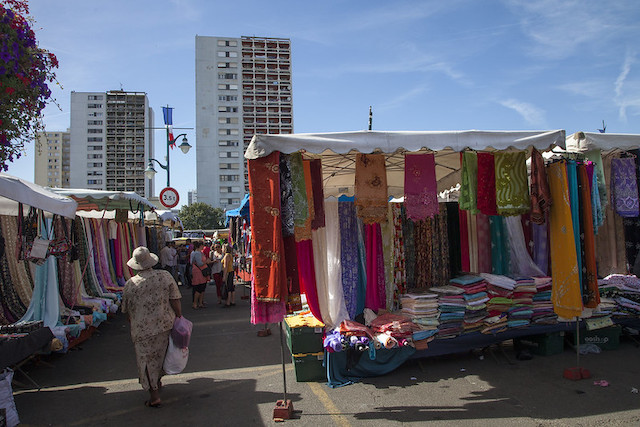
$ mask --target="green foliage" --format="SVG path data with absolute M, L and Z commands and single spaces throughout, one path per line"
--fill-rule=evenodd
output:
M 224 227 L 224 211 L 220 208 L 215 208 L 203 202 L 198 202 L 190 205 L 183 205 L 180 210 L 179 215 L 184 227 L 186 230 L 203 229 L 218 229 Z
M 38 46 L 34 33 L 31 28 L 32 20 L 28 15 L 27 0 L 6 0 L 0 3 L 0 171 L 7 171 L 8 163 L 21 156 L 25 143 L 35 139 L 37 133 L 43 130 L 42 112 L 47 102 L 52 101 L 48 84 L 56 81 L 53 69 L 59 67 L 55 55 Z

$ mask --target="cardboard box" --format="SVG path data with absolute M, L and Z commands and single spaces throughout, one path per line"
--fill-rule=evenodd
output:
M 292 362 L 293 364 L 297 382 L 306 382 L 327 380 L 325 369 L 323 366 L 324 352 L 316 352 L 318 353 L 296 354 L 292 354 Z

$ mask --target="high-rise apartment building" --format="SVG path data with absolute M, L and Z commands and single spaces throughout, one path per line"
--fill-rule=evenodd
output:
M 247 170 L 243 155 L 246 148 L 254 134 L 272 134 L 293 133 L 291 62 L 291 43 L 289 39 L 245 36 L 237 38 L 196 36 L 196 113 L 197 193 L 198 201 L 226 209 L 237 207 L 248 189 Z
M 43 132 L 38 134 L 38 146 L 36 147 L 34 159 L 34 182 L 39 185 L 47 187 L 69 188 L 70 159 L 70 130 L 65 132 L 59 131 Z
M 117 191 L 133 191 L 144 197 L 154 196 L 153 180 L 146 179 L 144 172 L 148 158 L 153 157 L 153 111 L 150 107 L 146 93 L 115 90 L 104 92 L 71 92 L 70 140 L 71 144 L 71 168 L 69 182 L 70 188 L 84 188 Z

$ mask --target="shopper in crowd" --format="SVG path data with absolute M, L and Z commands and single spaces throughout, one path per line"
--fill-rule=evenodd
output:
M 204 300 L 204 295 L 209 278 L 209 275 L 203 274 L 203 270 L 209 265 L 210 261 L 204 257 L 201 250 L 203 245 L 201 241 L 196 241 L 194 244 L 194 249 L 190 256 L 191 274 L 191 282 L 193 297 L 192 309 L 197 309 L 206 307 Z
M 209 259 L 210 257 L 211 248 L 212 244 L 211 240 L 205 240 L 204 245 L 202 251 L 203 254 L 206 259 Z
M 211 261 L 211 265 L 212 277 L 216 287 L 216 292 L 218 300 L 218 304 L 222 304 L 223 277 L 222 271 L 223 269 L 222 264 L 222 260 L 224 255 L 222 251 L 222 247 L 219 242 L 215 242 L 213 248 L 210 252 L 209 258 Z
M 235 306 L 235 295 L 234 272 L 233 249 L 230 245 L 226 244 L 223 249 L 224 253 L 224 256 L 222 261 L 224 290 L 223 294 L 226 294 L 226 300 L 224 308 L 232 306 Z
M 146 406 L 156 408 L 161 406 L 161 399 L 160 392 L 163 363 L 169 342 L 169 335 L 176 317 L 181 317 L 181 295 L 176 283 L 170 273 L 161 269 L 152 269 L 158 262 L 158 257 L 142 246 L 135 249 L 127 265 L 138 273 L 127 281 L 123 290 L 122 311 L 128 314 L 131 330 L 131 336 L 135 349 L 140 385 L 151 394 L 149 398 L 145 403 Z
M 173 241 L 168 241 L 165 246 L 160 252 L 160 261 L 163 269 L 164 269 L 171 273 L 172 276 L 177 283 L 178 279 L 177 274 L 177 269 L 178 255 Z

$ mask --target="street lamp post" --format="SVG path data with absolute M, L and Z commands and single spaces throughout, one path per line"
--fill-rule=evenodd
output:
M 156 162 L 162 169 L 166 170 L 167 174 L 167 187 L 170 187 L 170 172 L 169 168 L 170 164 L 170 148 L 182 135 L 182 143 L 178 146 L 184 154 L 187 154 L 191 147 L 186 137 L 186 133 L 181 134 L 177 136 L 173 139 L 170 139 L 168 128 L 167 131 L 167 142 L 166 165 L 153 158 L 149 158 L 148 164 L 145 170 L 145 176 L 149 179 L 153 179 L 156 173 L 157 173 L 153 166 L 153 162 Z

